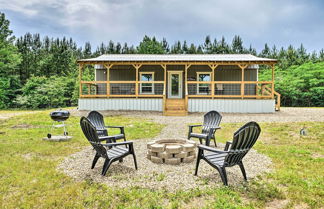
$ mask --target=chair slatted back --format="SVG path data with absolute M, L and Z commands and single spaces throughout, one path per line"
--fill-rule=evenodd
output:
M 261 130 L 259 125 L 255 122 L 249 122 L 243 126 L 234 133 L 233 140 L 229 153 L 225 159 L 225 163 L 228 167 L 229 166 L 235 165 L 242 161 L 243 157 L 245 156 L 255 143 L 257 140 L 260 134 Z
M 88 115 L 87 117 L 92 124 L 96 127 L 98 136 L 108 136 L 108 132 L 106 128 L 105 129 L 104 119 L 103 115 L 96 111 L 91 111 Z
M 202 129 L 202 133 L 204 134 L 208 134 L 211 127 L 219 126 L 220 122 L 221 122 L 222 116 L 216 111 L 210 111 L 204 115 L 204 121 Z
M 101 144 L 100 143 L 96 129 L 92 123 L 85 117 L 81 117 L 80 121 L 80 125 L 83 132 L 85 136 L 90 143 L 100 156 L 103 157 L 107 158 L 107 152 L 104 146 Z

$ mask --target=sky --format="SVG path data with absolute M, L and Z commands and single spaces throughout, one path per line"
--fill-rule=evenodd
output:
M 111 40 L 115 42 L 127 43 L 131 45 L 138 45 L 145 35 L 154 36 L 159 40 L 166 38 L 169 44 L 185 40 L 189 43 L 202 44 L 207 34 L 213 39 L 221 40 L 222 35 L 230 43 L 235 35 L 241 35 L 244 46 L 249 47 L 250 44 L 259 51 L 263 48 L 265 43 L 279 47 L 286 47 L 290 44 L 298 48 L 302 42 L 308 52 L 318 51 L 324 47 L 324 0 L 94 0 L 90 1 L 78 0 L 0 0 L 0 11 L 5 13 L 10 22 L 10 28 L 14 31 L 14 35 L 18 37 L 28 32 L 33 33 L 39 33 L 43 36 L 47 35 L 51 37 L 71 37 L 82 47 L 88 40 L 92 45 L 93 49 L 102 42 L 106 44 Z

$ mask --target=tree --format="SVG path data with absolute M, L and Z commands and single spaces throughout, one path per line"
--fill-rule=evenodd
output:
M 142 41 L 137 48 L 137 52 L 140 54 L 164 54 L 164 49 L 161 43 L 156 41 L 155 37 L 151 38 L 145 35 Z
M 15 37 L 11 36 L 12 32 L 9 28 L 10 22 L 5 18 L 5 14 L 0 12 L 0 109 L 8 108 L 12 106 L 13 102 L 20 87 L 20 83 L 18 79 L 15 75 L 18 72 L 17 67 L 21 61 L 21 57 L 18 53 L 17 49 L 13 44 Z
M 232 50 L 231 51 L 236 54 L 239 53 L 243 53 L 244 51 L 243 42 L 240 36 L 236 35 L 235 35 L 232 42 L 232 48 L 231 46 Z
M 213 53 L 212 52 L 212 47 L 213 49 L 211 41 L 210 36 L 206 36 L 205 41 L 203 47 L 204 53 L 209 54 Z

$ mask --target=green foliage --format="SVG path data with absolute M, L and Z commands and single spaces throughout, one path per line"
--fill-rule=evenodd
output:
M 145 35 L 142 41 L 137 48 L 137 52 L 140 54 L 163 54 L 165 53 L 163 45 L 154 38 L 156 37 L 151 38 Z
M 74 81 L 72 78 L 60 77 L 53 77 L 48 78 L 44 77 L 33 77 L 29 79 L 22 89 L 22 95 L 18 96 L 17 100 L 17 104 L 22 107 L 27 108 L 39 108 L 58 107 L 62 107 L 71 106 L 71 100 L 74 88 Z
M 78 46 L 71 38 L 51 38 L 46 36 L 42 39 L 40 34 L 32 34 L 28 33 L 16 39 L 11 36 L 12 32 L 9 27 L 9 20 L 6 19 L 4 14 L 0 12 L 0 71 L 2 95 L 0 97 L 0 108 L 6 108 L 15 107 L 15 105 L 23 105 L 20 107 L 47 107 L 56 106 L 63 103 L 49 100 L 47 96 L 36 98 L 32 105 L 27 102 L 31 100 L 25 95 L 21 95 L 19 90 L 8 87 L 13 85 L 11 76 L 18 77 L 22 87 L 31 77 L 68 77 L 68 80 L 74 79 L 73 88 L 69 101 L 64 102 L 64 104 L 76 104 L 79 93 L 77 60 L 83 58 L 87 58 L 99 56 L 103 54 L 178 54 L 224 54 L 247 53 L 268 58 L 278 59 L 278 72 L 276 76 L 276 90 L 282 94 L 282 104 L 286 106 L 323 106 L 323 96 L 322 77 L 323 71 L 321 67 L 315 70 L 309 65 L 303 66 L 304 63 L 316 63 L 324 61 L 324 48 L 318 52 L 308 53 L 302 44 L 297 49 L 290 45 L 286 49 L 282 47 L 278 50 L 276 46 L 270 46 L 266 44 L 259 54 L 251 45 L 247 49 L 243 44 L 242 38 L 238 35 L 234 36 L 231 43 L 226 40 L 223 36 L 219 41 L 207 35 L 202 44 L 189 44 L 185 41 L 177 41 L 171 46 L 164 37 L 160 42 L 154 37 L 145 36 L 138 46 L 130 46 L 126 43 L 122 44 L 118 42 L 116 43 L 110 40 L 107 45 L 102 42 L 93 53 L 93 48 L 89 42 L 86 42 L 83 48 Z M 93 78 L 93 68 L 85 69 L 84 79 Z M 260 74 L 260 78 L 266 78 L 271 79 L 271 75 L 267 72 L 262 70 L 261 65 Z M 37 89 L 40 93 L 47 91 L 48 85 Z M 51 91 L 50 92 L 60 94 L 66 90 Z M 59 101 L 63 101 L 65 96 L 57 95 Z M 303 68 L 309 72 L 300 74 L 299 73 Z M 13 92 L 18 102 L 14 103 Z M 302 65 L 302 68 L 292 67 Z M 38 104 L 42 99 L 43 105 Z M 9 92 L 5 92 L 7 87 Z
M 10 107 L 14 107 L 14 102 L 13 102 L 20 90 L 20 83 L 18 78 L 14 76 L 11 76 L 7 77 L 0 77 L 0 109 L 6 109 Z
M 12 34 L 12 32 L 9 28 L 10 21 L 5 18 L 5 14 L 0 12 L 0 77 L 6 77 L 9 75 L 13 75 L 14 73 L 17 69 L 17 67 L 21 60 L 16 48 L 12 43 L 14 41 L 14 37 L 10 35 Z
M 282 95 L 281 102 L 283 106 L 324 106 L 324 62 L 314 63 L 309 62 L 298 66 L 294 66 L 284 69 L 276 68 L 275 83 L 275 89 Z M 271 73 L 269 70 L 260 71 L 260 80 L 271 80 Z

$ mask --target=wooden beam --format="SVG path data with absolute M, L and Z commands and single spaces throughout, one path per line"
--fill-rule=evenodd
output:
M 141 64 L 133 64 L 133 66 L 136 70 L 136 79 L 135 88 L 135 92 L 136 98 L 137 98 L 139 94 L 138 93 L 138 78 L 139 68 L 143 65 Z
M 185 81 L 185 86 L 184 84 L 185 90 L 185 110 L 188 111 L 188 72 L 189 68 L 193 65 L 191 64 L 186 64 L 185 67 L 185 79 L 184 77 Z
M 218 64 L 212 64 L 208 66 L 212 69 L 211 78 L 211 83 L 212 81 L 211 86 L 211 92 L 212 90 L 211 94 L 214 99 L 215 91 L 215 85 L 214 80 L 215 74 L 215 70 L 218 66 Z
M 83 64 L 79 64 L 79 94 L 80 98 L 82 94 L 82 74 Z
M 274 98 L 274 90 L 275 92 L 274 87 L 274 77 L 275 76 L 274 72 L 275 74 L 274 69 L 274 65 L 272 65 L 272 98 Z
M 106 94 L 109 99 L 110 91 L 110 68 L 112 68 L 113 64 L 104 64 L 104 66 L 107 70 L 107 77 L 106 81 L 107 79 L 106 88 Z
M 240 64 L 238 65 L 241 69 L 241 97 L 243 100 L 244 96 L 244 91 L 245 87 L 244 80 L 244 69 L 249 65 L 245 64 Z
M 166 80 L 167 72 L 167 68 L 166 64 L 161 64 L 161 66 L 164 70 L 164 78 L 163 93 L 163 112 L 165 111 L 166 103 Z

